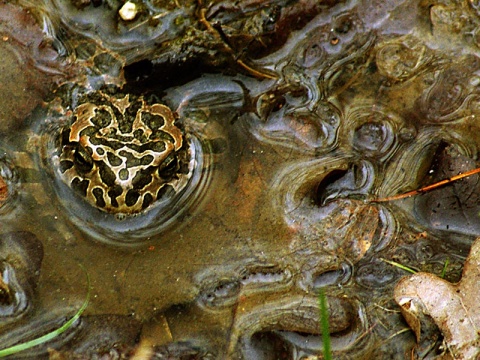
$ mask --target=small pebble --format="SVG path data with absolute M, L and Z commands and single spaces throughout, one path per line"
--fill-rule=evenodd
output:
M 129 1 L 128 1 L 120 8 L 119 13 L 120 16 L 123 20 L 128 21 L 133 20 L 137 14 L 137 11 L 136 4 Z

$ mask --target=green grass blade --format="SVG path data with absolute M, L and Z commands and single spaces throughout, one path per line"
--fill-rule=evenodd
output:
M 445 278 L 448 265 L 449 265 L 449 261 L 448 257 L 445 261 L 440 277 L 443 279 Z
M 414 274 L 415 274 L 418 272 L 406 266 L 396 262 L 388 260 L 381 258 L 381 260 L 389 264 L 394 266 L 411 273 Z
M 323 345 L 323 354 L 325 360 L 332 360 L 330 335 L 329 326 L 329 317 L 326 297 L 323 289 L 320 287 L 319 293 L 318 300 L 319 298 L 320 321 L 322 335 Z
M 90 279 L 88 273 L 86 271 L 88 289 L 86 298 L 82 305 L 72 318 L 71 318 L 63 325 L 59 328 L 52 331 L 38 338 L 28 341 L 24 343 L 18 344 L 5 349 L 0 350 L 0 358 L 8 356 L 31 348 L 49 341 L 55 338 L 63 333 L 69 329 L 80 317 L 87 307 L 90 299 Z M 82 266 L 81 266 L 84 270 L 86 269 Z

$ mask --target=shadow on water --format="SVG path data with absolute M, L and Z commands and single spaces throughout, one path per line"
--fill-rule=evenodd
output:
M 394 358 L 407 353 L 414 343 L 391 296 L 394 285 L 405 273 L 381 260 L 391 260 L 411 268 L 439 274 L 447 257 L 451 262 L 445 278 L 457 282 L 470 244 L 478 234 L 478 176 L 411 199 L 377 204 L 368 201 L 404 192 L 477 167 L 479 136 L 477 129 L 479 68 L 477 32 L 480 18 L 473 1 L 432 6 L 413 1 L 270 1 L 267 5 L 250 1 L 215 1 L 204 9 L 195 1 L 136 1 L 131 18 L 118 11 L 125 5 L 112 1 L 46 0 L 40 4 L 26 0 L 0 5 L 1 85 L 5 90 L 0 105 L 0 344 L 8 346 L 38 337 L 58 327 L 81 306 L 87 291 L 79 264 L 83 264 L 91 279 L 90 302 L 84 316 L 65 333 L 14 358 L 72 358 L 78 357 L 177 359 L 319 359 L 323 350 L 317 295 L 320 288 L 327 294 L 332 351 L 336 359 Z

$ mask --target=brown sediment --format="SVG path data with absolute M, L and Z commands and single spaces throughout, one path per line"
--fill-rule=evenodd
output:
M 6 201 L 8 197 L 8 186 L 4 179 L 0 176 L 0 206 L 4 204 Z

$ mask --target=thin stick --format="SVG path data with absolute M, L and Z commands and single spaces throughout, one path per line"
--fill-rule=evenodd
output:
M 253 75 L 259 78 L 276 79 L 278 77 L 256 70 L 249 66 L 241 60 L 239 59 L 236 60 L 236 61 L 238 65 L 239 65 L 249 72 Z
M 389 197 L 371 200 L 371 202 L 385 202 L 403 199 L 419 194 L 421 194 L 435 189 L 453 182 L 470 176 L 475 174 L 480 173 L 480 168 L 478 168 L 459 174 L 447 179 L 442 180 L 433 184 L 414 190 L 401 194 Z
M 254 76 L 260 78 L 275 79 L 279 79 L 276 76 L 254 69 L 248 65 L 240 59 L 236 59 L 235 52 L 233 48 L 227 43 L 222 38 L 218 30 L 214 28 L 211 24 L 206 18 L 206 13 L 207 9 L 201 8 L 199 12 L 199 19 L 200 23 L 204 25 L 211 34 L 222 43 L 225 49 L 234 59 L 236 63 Z M 201 2 L 198 3 L 201 5 Z

